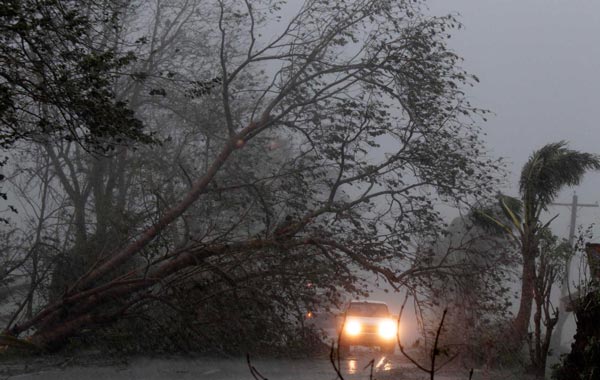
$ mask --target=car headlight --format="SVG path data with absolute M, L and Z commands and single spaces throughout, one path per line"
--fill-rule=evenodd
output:
M 397 332 L 397 324 L 392 320 L 384 320 L 379 323 L 378 328 L 378 332 L 379 336 L 385 339 L 390 339 L 396 336 Z
M 361 332 L 362 328 L 361 323 L 355 320 L 350 320 L 345 323 L 344 331 L 345 329 L 346 334 L 353 336 L 357 335 Z

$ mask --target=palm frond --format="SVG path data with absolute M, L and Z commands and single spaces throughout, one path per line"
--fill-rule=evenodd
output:
M 553 217 L 540 228 L 544 229 L 548 229 L 551 223 L 557 218 L 558 218 L 559 214 L 557 214 Z
M 523 219 L 523 203 L 520 199 L 499 193 L 497 197 L 500 207 L 505 217 L 510 220 L 513 225 L 520 230 Z
M 520 192 L 526 202 L 534 202 L 538 205 L 535 209 L 544 208 L 555 199 L 561 189 L 566 186 L 574 186 L 580 183 L 585 173 L 590 170 L 600 170 L 600 159 L 598 155 L 568 149 L 564 140 L 556 143 L 551 143 L 534 152 L 522 169 L 520 181 Z
M 519 199 L 498 193 L 497 198 L 498 203 L 474 209 L 471 212 L 471 219 L 475 225 L 482 227 L 490 233 L 499 234 L 497 235 L 507 234 L 518 241 L 518 237 L 514 231 L 522 232 L 522 203 Z
M 519 241 L 519 237 L 515 234 L 513 229 L 507 224 L 502 223 L 500 220 L 496 219 L 490 215 L 484 213 L 480 211 L 477 211 L 476 214 L 478 214 L 480 218 L 479 221 L 479 225 L 485 228 L 489 232 L 496 233 L 500 236 L 500 233 L 505 234 L 509 236 L 517 242 Z

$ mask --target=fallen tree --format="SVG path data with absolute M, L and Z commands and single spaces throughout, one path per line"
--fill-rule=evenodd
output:
M 464 204 L 493 192 L 496 183 L 493 174 L 499 163 L 487 158 L 473 118 L 482 113 L 467 102 L 461 87 L 477 80 L 459 68 L 460 59 L 445 46 L 446 30 L 458 25 L 454 17 L 424 17 L 417 2 L 365 1 L 306 1 L 277 35 L 262 36 L 277 17 L 270 2 L 216 2 L 205 8 L 201 22 L 219 32 L 205 43 L 219 70 L 209 87 L 202 81 L 200 98 L 212 91 L 206 136 L 197 143 L 206 148 L 201 174 L 194 181 L 183 171 L 189 187 L 177 203 L 156 208 L 121 249 L 89 256 L 96 258 L 60 297 L 46 304 L 31 318 L 16 318 L 5 332 L 14 337 L 26 335 L 34 345 L 44 348 L 58 347 L 69 337 L 86 328 L 113 322 L 151 299 L 175 281 L 192 278 L 200 270 L 208 270 L 228 281 L 236 282 L 214 264 L 224 257 L 234 259 L 242 254 L 268 268 L 272 261 L 265 252 L 285 256 L 306 252 L 319 258 L 320 265 L 347 273 L 345 284 L 350 291 L 358 291 L 361 280 L 358 269 L 374 272 L 396 287 L 423 273 L 441 270 L 452 264 L 441 262 L 430 264 L 417 263 L 412 245 L 418 239 L 433 238 L 444 229 L 435 203 Z M 204 229 L 179 245 L 168 243 L 166 248 L 149 246 L 159 237 L 179 235 L 184 214 Z M 270 168 L 273 158 L 265 153 L 276 148 L 264 144 L 282 137 L 288 141 L 289 152 L 275 168 Z M 152 90 L 169 98 L 174 79 L 168 76 L 155 84 L 170 82 L 171 86 Z M 229 223 L 208 212 L 216 205 L 228 211 Z M 171 103 L 159 112 L 178 114 Z M 206 206 L 205 211 L 191 210 L 200 203 Z M 189 104 L 203 106 L 195 95 Z M 236 208 L 227 207 L 227 200 L 236 200 Z M 79 226 L 83 236 L 88 226 Z

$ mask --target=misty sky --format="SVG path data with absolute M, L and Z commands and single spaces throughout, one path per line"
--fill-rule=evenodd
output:
M 457 13 L 465 28 L 454 33 L 450 46 L 465 59 L 464 68 L 481 78 L 481 83 L 467 92 L 474 105 L 491 110 L 496 114 L 484 125 L 489 149 L 497 156 L 507 157 L 511 171 L 509 192 L 515 194 L 520 169 L 532 151 L 549 142 L 568 140 L 572 148 L 595 153 L 600 153 L 600 52 L 600 0 L 428 0 L 430 12 L 437 15 Z M 585 182 L 576 190 L 581 202 L 592 203 L 600 201 L 600 173 L 593 173 L 586 176 Z M 568 207 L 559 207 L 553 211 L 562 215 L 554 225 L 555 232 L 566 237 L 568 230 Z M 587 223 L 600 221 L 600 208 L 579 211 L 580 222 Z M 561 194 L 559 201 L 570 201 L 573 192 L 570 188 Z

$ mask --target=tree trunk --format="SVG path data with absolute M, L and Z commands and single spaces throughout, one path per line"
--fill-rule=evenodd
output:
M 523 343 L 527 335 L 531 316 L 533 297 L 533 292 L 535 277 L 535 250 L 530 248 L 530 244 L 524 244 L 522 251 L 523 263 L 522 274 L 521 297 L 518 313 L 513 322 L 513 328 L 514 340 Z

